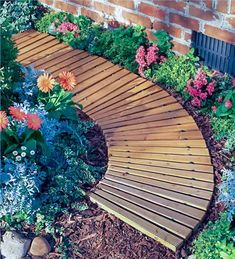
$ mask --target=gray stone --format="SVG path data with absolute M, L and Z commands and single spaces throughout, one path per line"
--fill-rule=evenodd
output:
M 29 254 L 33 256 L 44 256 L 48 254 L 50 252 L 51 248 L 48 242 L 45 238 L 41 237 L 35 237 L 32 242 L 30 249 Z
M 20 259 L 26 255 L 28 251 L 30 246 L 31 240 L 29 239 L 24 238 L 23 236 L 14 231 L 8 231 L 2 236 L 1 249 L 1 255 L 6 259 Z

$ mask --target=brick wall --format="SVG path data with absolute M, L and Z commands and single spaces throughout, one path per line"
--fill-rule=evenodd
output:
M 164 29 L 173 37 L 174 49 L 180 53 L 184 53 L 188 51 L 191 41 L 192 30 L 200 31 L 207 35 L 230 43 L 235 44 L 235 0 L 42 0 L 40 1 L 56 9 L 60 9 L 66 11 L 79 15 L 85 15 L 98 22 L 105 22 L 115 20 L 123 24 L 140 24 L 145 26 L 150 39 L 152 38 L 152 32 L 155 30 Z

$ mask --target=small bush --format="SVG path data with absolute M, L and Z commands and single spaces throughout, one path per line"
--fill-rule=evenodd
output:
M 194 55 L 194 50 L 192 49 L 187 55 L 179 56 L 175 56 L 170 58 L 159 67 L 154 76 L 154 79 L 158 82 L 165 84 L 168 86 L 173 87 L 177 92 L 181 92 L 183 96 L 188 97 L 188 95 L 184 90 L 187 84 L 188 80 L 194 76 L 196 72 L 198 65 L 199 58 L 195 56 Z
M 122 26 L 112 30 L 107 30 L 102 33 L 99 37 L 95 37 L 93 42 L 91 43 L 89 48 L 89 52 L 99 55 L 104 56 L 111 60 L 113 63 L 122 65 L 129 70 L 133 72 L 137 72 L 138 66 L 135 60 L 136 50 L 142 45 L 147 43 L 146 33 L 144 31 L 144 27 L 140 26 L 133 26 L 126 28 Z
M 234 258 L 235 252 L 235 244 L 233 239 L 235 232 L 231 227 L 231 222 L 227 218 L 227 214 L 223 213 L 220 218 L 220 219 L 214 222 L 209 222 L 206 228 L 193 243 L 193 252 L 197 259 L 217 259 L 221 258 L 226 259 L 230 259 Z
M 235 213 L 235 170 L 233 169 L 224 169 L 223 172 L 223 179 L 222 177 L 223 182 L 220 184 L 219 189 L 220 193 L 219 197 L 219 201 L 224 203 L 227 208 L 228 216 L 228 218 L 231 222 Z

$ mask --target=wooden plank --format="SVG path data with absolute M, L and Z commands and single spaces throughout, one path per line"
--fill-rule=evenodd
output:
M 193 164 L 180 162 L 181 163 L 177 162 L 163 161 L 157 160 L 157 155 L 155 160 L 151 160 L 138 158 L 136 157 L 132 158 L 131 155 L 129 157 L 115 156 L 110 155 L 109 160 L 111 161 L 122 162 L 148 165 L 155 166 L 170 168 L 181 169 L 198 172 L 202 172 L 211 173 L 213 174 L 213 167 L 210 165 Z
M 204 190 L 197 188 L 185 186 L 181 185 L 177 183 L 172 183 L 161 181 L 154 179 L 140 176 L 128 174 L 119 174 L 114 171 L 110 169 L 106 175 L 106 179 L 109 179 L 110 176 L 114 177 L 120 180 L 120 182 L 124 179 L 125 179 L 143 184 L 148 188 L 148 186 L 152 186 L 162 188 L 162 189 L 174 191 L 178 193 L 187 194 L 198 198 L 199 196 L 201 199 L 210 200 L 211 198 L 211 191 Z
M 166 154 L 170 154 L 195 156 L 205 156 L 210 158 L 209 154 L 207 149 L 205 148 L 179 147 L 158 147 L 160 146 L 154 147 L 140 147 L 134 146 L 134 147 L 121 145 L 115 146 L 109 144 L 109 149 L 112 150 L 118 151 L 137 152 L 147 153 Z
M 110 94 L 107 98 L 106 101 L 102 101 L 102 104 L 100 104 L 97 106 L 92 108 L 92 111 L 89 111 L 89 114 L 97 116 L 100 112 L 103 113 L 102 111 L 105 107 L 109 107 L 111 105 L 127 98 L 135 94 L 153 86 L 153 83 L 149 81 L 147 81 L 143 79 L 137 79 L 121 88 L 120 89 L 119 91 L 115 91 L 112 97 L 110 99 Z
M 40 34 L 36 35 L 36 36 L 25 41 L 20 43 L 19 42 L 17 43 L 18 49 L 21 51 L 22 50 L 22 53 L 24 53 L 24 49 L 23 51 L 22 49 L 32 45 L 32 44 L 36 44 L 38 41 L 46 38 L 48 39 L 48 34 Z
M 16 34 L 13 35 L 12 38 L 17 44 L 22 43 L 20 42 L 25 41 L 35 36 L 40 34 L 39 32 L 32 30 L 29 30 Z
M 135 175 L 149 178 L 150 179 L 155 179 L 161 181 L 167 182 L 174 183 L 187 186 L 194 188 L 198 188 L 206 190 L 213 191 L 214 187 L 213 183 L 196 180 L 192 178 L 191 179 L 179 177 L 176 175 L 167 175 L 156 172 L 151 172 L 133 169 L 128 168 L 124 168 L 117 166 L 113 165 L 109 167 L 109 169 L 108 173 L 113 172 L 115 172 L 118 176 L 118 174 L 125 175 Z
M 132 134 L 134 133 L 128 135 L 124 133 L 116 133 L 106 134 L 106 137 L 107 141 L 112 140 L 159 140 L 165 139 L 168 140 L 173 140 L 180 139 L 178 140 L 185 139 L 183 140 L 192 139 L 202 139 L 203 137 L 200 131 L 196 130 L 191 130 L 187 131 L 181 131 L 169 132 L 161 133 L 163 132 L 158 133 L 157 131 L 153 133 L 148 133 L 139 135 L 138 133 L 136 134 Z
M 40 53 L 44 50 L 47 50 L 54 46 L 59 45 L 58 47 L 60 46 L 58 42 L 59 41 L 53 40 L 49 42 L 42 45 L 27 52 L 23 54 L 20 53 L 20 54 L 17 59 L 18 63 L 19 62 L 23 62 L 23 64 L 26 64 L 23 61 L 26 59 L 31 58 L 31 62 L 32 60 L 32 58 L 39 53 Z
M 113 214 L 122 220 L 143 233 L 149 236 L 155 240 L 160 242 L 170 249 L 174 250 L 175 251 L 182 245 L 183 241 L 184 240 L 171 234 L 163 230 L 157 226 L 150 222 L 149 222 L 142 218 L 118 206 L 118 205 L 111 202 L 96 194 L 91 194 L 90 196 L 92 201 L 96 203 L 102 208 L 109 212 L 109 213 Z
M 34 43 L 27 46 L 22 49 L 21 49 L 19 54 L 22 55 L 35 49 L 44 45 L 45 44 L 50 42 L 59 43 L 54 37 L 46 35 L 48 36 L 44 37 L 43 37 L 39 40 L 35 42 Z M 40 34 L 38 37 L 41 36 Z
M 147 210 L 150 210 L 155 213 L 163 216 L 176 222 L 179 222 L 180 224 L 188 226 L 190 228 L 194 228 L 199 222 L 199 220 L 197 220 L 181 213 L 172 210 L 151 202 L 145 199 L 145 197 L 139 198 L 140 197 L 134 195 L 127 192 L 121 191 L 117 189 L 104 184 L 99 184 L 99 188 L 104 191 L 119 197 L 119 198 L 124 199 L 144 208 Z
M 131 212 L 136 214 L 141 217 L 142 217 L 156 225 L 157 225 L 162 228 L 165 229 L 171 233 L 176 235 L 182 238 L 187 238 L 191 233 L 191 229 L 185 226 L 171 220 L 158 214 L 154 213 L 147 209 L 145 209 L 138 205 L 137 206 L 131 202 L 133 201 L 131 200 L 125 200 L 108 192 L 101 190 L 97 190 L 97 194 L 116 204 L 121 207 L 126 209 Z
M 173 200 L 180 203 L 186 204 L 190 206 L 204 210 L 207 210 L 209 204 L 208 200 L 201 199 L 191 196 L 176 192 L 169 190 L 163 189 L 159 187 L 147 185 L 142 183 L 136 182 L 129 180 L 109 175 L 108 174 L 105 178 L 105 179 L 113 182 L 117 182 L 122 184 L 148 192 L 168 199 Z
M 118 96 L 126 92 L 131 88 L 135 88 L 147 81 L 145 79 L 141 78 L 135 78 L 137 79 L 133 79 L 133 81 L 127 83 L 122 86 L 109 92 L 110 91 L 106 91 L 106 93 L 103 97 L 102 99 L 98 99 L 90 105 L 86 105 L 88 106 L 83 110 L 86 112 L 90 114 L 92 114 L 92 112 L 100 110 L 100 106 L 101 107 L 101 111 L 104 107 L 106 107 L 107 102 L 111 101 L 112 100 Z
M 46 64 L 54 59 L 58 58 L 72 51 L 72 48 L 69 46 L 60 46 L 60 48 L 54 48 L 51 53 L 45 56 L 41 57 L 30 64 L 35 67 L 39 67 L 41 65 Z
M 136 158 L 152 160 L 159 160 L 173 162 L 177 162 L 181 163 L 182 162 L 192 164 L 198 164 L 207 165 L 211 165 L 211 161 L 210 157 L 202 156 L 195 156 L 183 155 L 175 154 L 177 155 L 167 154 L 159 154 L 148 152 L 136 152 L 120 151 L 116 151 L 114 146 L 114 148 L 109 148 L 109 155 L 112 156 L 123 157 Z
M 203 218 L 205 212 L 203 210 L 189 206 L 189 205 L 177 202 L 173 200 L 167 199 L 158 195 L 136 188 L 120 183 L 111 181 L 106 179 L 104 179 L 101 183 L 102 187 L 103 185 L 111 187 L 130 194 L 140 198 L 142 198 L 160 206 L 164 207 L 190 217 L 195 219 L 199 221 Z
M 46 57 L 47 57 L 56 52 L 56 51 L 60 51 L 62 48 L 63 47 L 59 44 L 57 44 L 49 48 L 43 50 L 38 53 L 31 55 L 33 56 L 28 57 L 22 61 L 21 62 L 22 64 L 26 66 L 27 65 L 31 65 L 32 63 L 32 67 L 35 61 L 41 61 L 45 59 L 45 64 L 46 62 Z
M 146 111 L 124 116 L 119 118 L 113 119 L 108 120 L 108 118 L 104 118 L 103 120 L 97 119 L 97 120 L 104 130 L 107 128 L 112 128 L 136 124 L 144 122 L 152 122 L 175 118 L 184 117 L 188 115 L 186 111 L 178 106 L 178 104 L 172 104 L 160 107 Z
M 111 75 L 104 79 L 99 82 L 95 83 L 97 84 L 92 85 L 86 89 L 79 93 L 80 98 L 83 99 L 90 95 L 91 94 L 99 91 L 103 87 L 111 84 L 117 81 L 118 81 L 124 76 L 129 74 L 129 72 L 125 70 L 120 70 L 116 68 L 116 72 L 110 72 L 108 73 L 112 73 Z M 82 86 L 83 88 L 83 83 L 80 83 L 79 86 L 80 87 Z M 111 71 L 112 68 L 110 68 L 110 71 Z M 109 69 L 107 69 L 107 73 L 108 71 Z M 112 71 L 114 71 L 113 69 Z
M 85 108 L 92 103 L 94 103 L 99 100 L 103 98 L 107 93 L 108 91 L 112 91 L 119 88 L 128 83 L 132 81 L 137 78 L 137 75 L 133 74 L 128 74 L 124 76 L 119 80 L 114 82 L 108 85 L 103 86 L 98 92 L 92 93 L 88 96 L 85 99 L 81 100 L 79 95 L 75 96 L 75 100 L 81 103 L 82 103 L 83 107 L 85 107 Z
M 167 175 L 175 176 L 185 178 L 198 180 L 205 181 L 213 183 L 214 179 L 213 174 L 209 173 L 199 172 L 190 171 L 181 169 L 177 169 L 169 168 L 164 167 L 147 165 L 134 163 L 129 163 L 117 161 L 111 161 L 110 159 L 109 164 L 110 168 L 112 168 L 112 166 L 116 166 L 121 167 L 128 169 L 133 169 L 162 174 Z

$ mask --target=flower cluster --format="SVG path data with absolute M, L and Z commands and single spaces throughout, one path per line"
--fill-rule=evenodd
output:
M 138 70 L 139 74 L 143 77 L 145 77 L 144 71 L 149 68 L 150 68 L 151 65 L 159 63 L 160 64 L 166 61 L 166 57 L 162 55 L 159 55 L 159 49 L 156 45 L 152 45 L 146 49 L 145 48 L 144 46 L 140 46 L 137 50 L 136 55 L 136 61 L 138 64 L 139 65 Z
M 190 79 L 187 83 L 186 91 L 187 91 L 192 98 L 191 103 L 192 105 L 197 107 L 201 107 L 203 102 L 208 98 L 214 93 L 215 89 L 216 82 L 215 81 L 210 79 L 204 71 L 200 68 L 198 70 L 194 79 Z
M 17 121 L 23 122 L 27 122 L 28 127 L 29 129 L 38 130 L 40 129 L 42 122 L 42 121 L 36 113 L 26 113 L 18 107 L 10 106 L 9 108 L 9 112 L 13 119 Z M 1 131 L 7 127 L 9 123 L 6 112 L 4 111 L 0 111 L 0 131 Z
M 74 88 L 76 84 L 76 79 L 73 73 L 69 72 L 62 72 L 58 74 L 59 80 L 59 85 L 65 90 L 72 91 Z M 53 77 L 49 75 L 45 73 L 45 74 L 42 75 L 38 77 L 37 84 L 40 91 L 45 93 L 49 93 L 54 87 L 56 83 L 55 79 L 51 78 Z
M 75 37 L 79 36 L 79 31 L 80 31 L 77 25 L 70 22 L 65 22 L 61 23 L 57 28 L 56 31 L 63 34 L 64 35 L 65 35 L 69 32 L 73 32 L 75 33 L 74 35 Z

